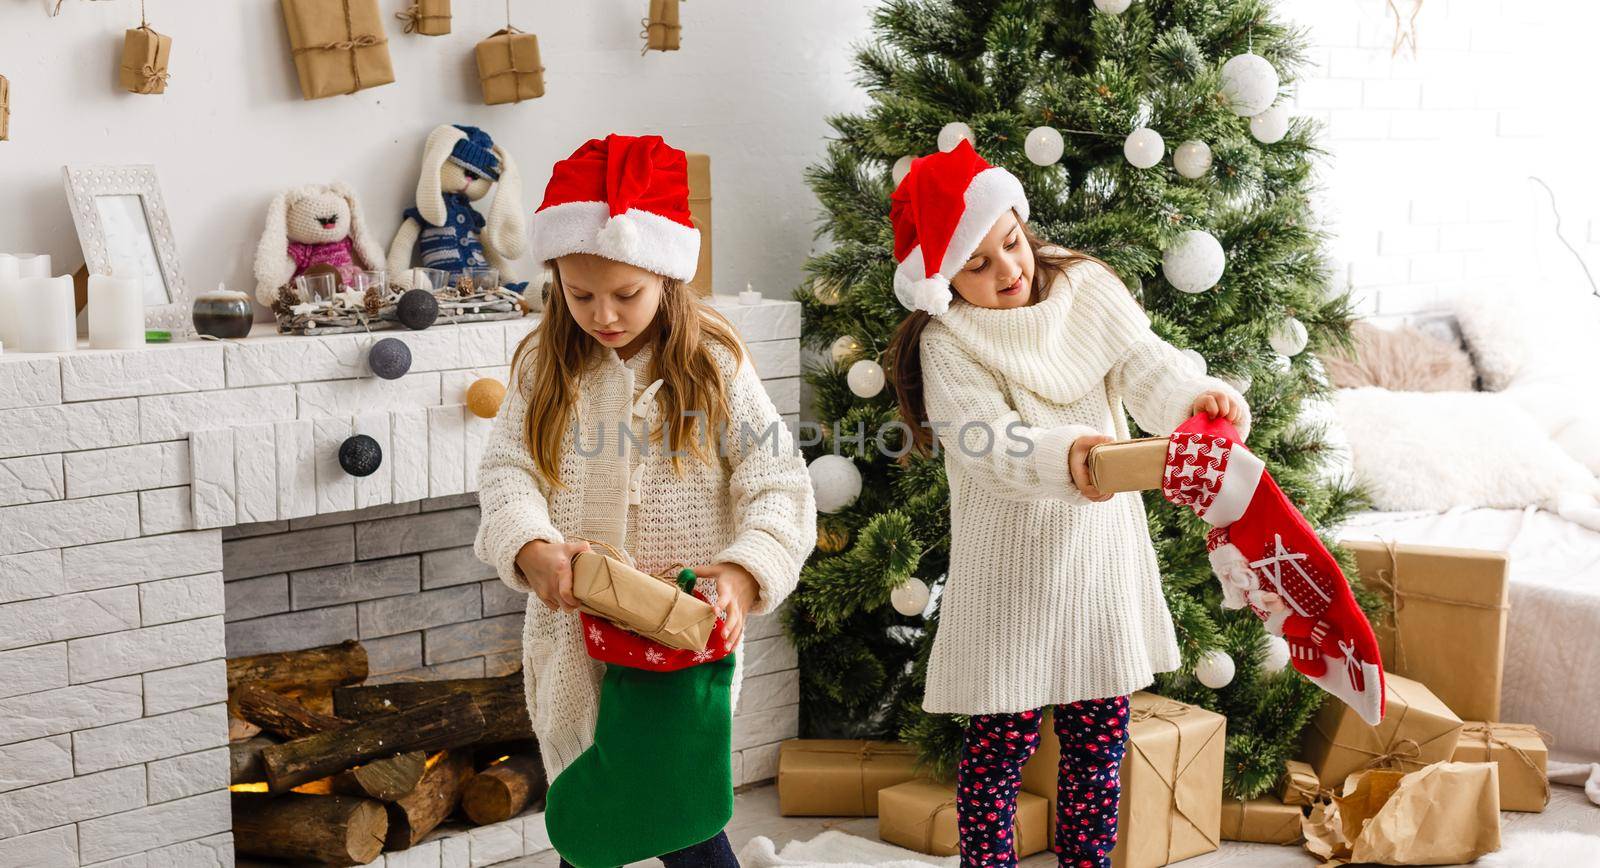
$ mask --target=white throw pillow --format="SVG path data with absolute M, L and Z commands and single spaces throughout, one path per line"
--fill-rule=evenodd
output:
M 1341 422 L 1349 442 L 1356 478 L 1369 494 L 1376 509 L 1387 511 L 1425 510 L 1444 511 L 1454 507 L 1518 508 L 1533 505 L 1564 513 L 1576 505 L 1590 504 L 1600 488 L 1595 476 L 1551 441 L 1537 421 L 1506 395 L 1486 392 L 1394 392 L 1376 388 L 1340 390 L 1336 399 Z

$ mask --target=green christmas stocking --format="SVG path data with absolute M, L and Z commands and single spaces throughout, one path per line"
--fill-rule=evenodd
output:
M 730 695 L 735 656 L 730 654 L 722 659 L 670 672 L 654 672 L 608 663 L 602 682 L 594 743 L 555 778 L 548 790 L 545 821 L 550 838 L 559 855 L 578 868 L 613 868 L 675 851 L 708 840 L 724 829 L 733 814 Z

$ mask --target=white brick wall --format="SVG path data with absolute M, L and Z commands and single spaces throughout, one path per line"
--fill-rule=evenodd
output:
M 519 666 L 523 598 L 470 558 L 476 522 L 475 468 L 487 423 L 464 415 L 462 389 L 479 376 L 507 377 L 511 352 L 533 324 L 530 320 L 393 333 L 413 349 L 412 373 L 393 383 L 372 377 L 364 361 L 373 336 L 265 337 L 227 344 L 184 344 L 54 355 L 0 354 L 0 865 L 234 865 L 227 799 L 226 656 L 331 643 L 358 636 L 367 642 L 373 680 L 499 675 Z M 736 716 L 736 784 L 772 777 L 778 740 L 794 735 L 798 714 L 797 661 L 774 616 L 752 620 L 746 654 L 747 685 Z M 772 301 L 748 308 L 724 297 L 717 303 L 741 331 L 779 411 L 791 420 L 799 408 L 798 304 Z M 481 865 L 549 848 L 542 815 L 532 814 L 489 829 L 442 829 L 414 849 L 375 864 Z M 373 434 L 385 448 L 385 472 L 356 482 L 338 468 L 336 450 L 356 430 Z
M 1600 206 L 1592 195 L 1600 170 L 1574 147 L 1577 141 L 1590 140 L 1597 121 L 1585 110 L 1590 48 L 1582 44 L 1600 23 L 1600 12 L 1584 4 L 1505 3 L 1498 0 L 1427 0 L 1417 18 L 1419 51 L 1405 47 L 1390 57 L 1396 19 L 1383 3 L 1329 3 L 1324 0 L 1286 0 L 1279 6 L 1283 17 L 1309 29 L 1312 64 L 1294 90 L 1292 111 L 1327 123 L 1319 144 L 1331 153 L 1319 173 L 1318 214 L 1332 235 L 1340 285 L 1352 286 L 1361 313 L 1383 319 L 1443 310 L 1458 293 L 1477 290 L 1517 292 L 1533 283 L 1551 283 L 1575 292 L 1589 290 L 1577 263 L 1556 240 L 1548 198 L 1527 176 L 1540 175 L 1556 189 L 1568 237 L 1595 266 L 1600 266 L 1600 244 L 1584 230 L 1599 224 Z M 1410 2 L 1397 5 L 1409 16 Z

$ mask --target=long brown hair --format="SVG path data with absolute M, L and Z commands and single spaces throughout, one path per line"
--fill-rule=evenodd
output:
M 924 400 L 920 343 L 925 328 L 933 320 L 929 312 L 918 310 L 910 313 L 891 335 L 886 352 L 886 360 L 892 369 L 892 380 L 897 398 L 900 420 L 911 430 L 911 449 L 899 457 L 900 464 L 909 464 L 911 451 L 923 456 L 931 455 L 934 434 L 929 427 Z M 1023 234 L 1035 258 L 1030 306 L 1046 299 L 1055 280 L 1079 262 L 1090 261 L 1106 266 L 1102 261 L 1091 255 L 1048 245 L 1036 236 L 1028 225 L 1019 219 Z
M 653 322 L 653 349 L 647 383 L 658 377 L 664 380 L 658 394 L 663 424 L 650 431 L 650 442 L 670 444 L 674 472 L 682 476 L 684 443 L 692 455 L 709 464 L 715 457 L 707 448 L 718 448 L 707 433 L 723 431 L 730 417 L 726 380 L 710 345 L 721 344 L 733 354 L 735 368 L 747 357 L 735 329 L 725 317 L 699 300 L 685 283 L 663 276 L 662 299 Z M 562 451 L 583 370 L 599 358 L 604 348 L 577 324 L 566 302 L 558 269 L 553 261 L 546 263 L 553 275 L 541 323 L 520 342 L 512 358 L 512 387 L 522 389 L 528 403 L 523 439 L 539 471 L 556 487 L 567 488 L 560 475 Z M 699 426 L 689 410 L 704 412 Z

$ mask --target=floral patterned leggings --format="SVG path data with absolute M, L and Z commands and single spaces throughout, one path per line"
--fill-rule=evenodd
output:
M 1116 841 L 1120 765 L 1125 749 L 1129 712 L 1129 698 L 1124 696 L 1054 705 L 1054 727 L 1061 743 L 1055 849 L 1061 868 L 1108 868 Z M 1011 833 L 1023 766 L 1039 745 L 1042 710 L 972 716 L 964 735 L 964 754 L 957 767 L 957 806 L 962 866 L 1015 866 L 1016 858 Z

